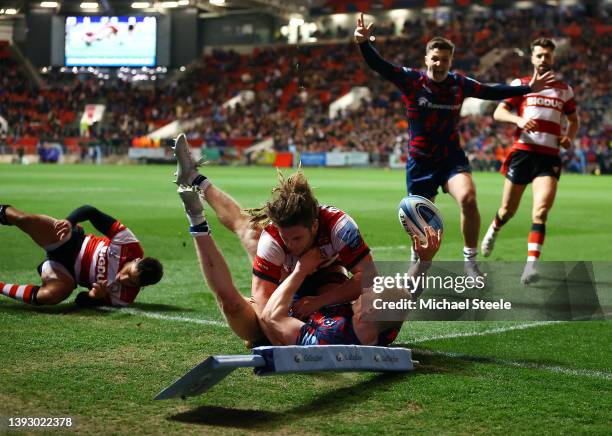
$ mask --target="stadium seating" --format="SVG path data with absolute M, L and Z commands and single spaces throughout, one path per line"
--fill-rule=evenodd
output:
M 237 140 L 251 143 L 272 136 L 277 150 L 285 150 L 294 145 L 301 151 L 365 151 L 385 155 L 403 148 L 406 141 L 406 124 L 399 92 L 364 65 L 357 47 L 346 37 L 345 42 L 314 45 L 285 45 L 256 49 L 249 55 L 219 49 L 198 60 L 179 81 L 143 86 L 116 79 L 103 81 L 86 75 L 61 74 L 55 71 L 46 75 L 46 86 L 41 90 L 28 82 L 6 44 L 0 45 L 0 113 L 8 122 L 10 129 L 3 142 L 32 147 L 33 138 L 51 138 L 63 143 L 71 150 L 77 150 L 74 138 L 79 136 L 77 117 L 86 103 L 104 101 L 107 106 L 105 120 L 88 133 L 105 144 L 129 146 L 135 137 L 140 137 L 174 120 L 199 119 L 186 134 L 193 143 L 222 148 Z M 401 37 L 382 37 L 377 39 L 377 47 L 386 58 L 400 64 L 418 67 L 422 64 L 423 44 L 434 35 L 444 35 L 456 42 L 455 69 L 486 82 L 503 82 L 529 71 L 529 57 L 510 50 L 508 56 L 486 69 L 480 69 L 479 59 L 495 48 L 519 48 L 526 54 L 530 39 L 543 35 L 563 40 L 556 70 L 574 86 L 580 111 L 579 153 L 591 156 L 591 160 L 605 162 L 609 153 L 608 139 L 611 128 L 606 112 L 609 102 L 609 60 L 611 28 L 598 15 L 596 9 L 542 7 L 526 10 L 498 9 L 493 18 L 457 9 L 446 22 L 416 21 L 404 23 Z M 470 117 L 461 120 L 461 130 L 471 161 L 486 161 L 482 169 L 496 169 L 503 153 L 494 151 L 511 143 L 512 126 L 491 122 L 490 117 Z M 329 105 L 353 87 L 367 84 L 374 97 L 357 109 L 332 120 L 328 115 Z M 228 108 L 222 104 L 244 89 L 254 90 L 255 98 L 249 103 Z M 547 29 L 556 29 L 553 33 L 540 31 L 544 22 Z M 393 33 L 381 22 L 385 34 Z M 344 29 L 339 34 L 348 35 L 352 29 Z

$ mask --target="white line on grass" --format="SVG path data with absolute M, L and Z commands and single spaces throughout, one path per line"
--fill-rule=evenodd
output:
M 221 321 L 196 318 L 192 318 L 181 316 L 169 316 L 161 313 L 145 311 L 133 308 L 98 307 L 98 309 L 110 312 L 125 313 L 132 315 L 139 315 L 148 318 L 169 321 L 174 321 L 191 323 L 203 325 L 210 325 L 222 327 L 228 327 L 226 323 Z
M 484 356 L 477 356 L 459 353 L 418 349 L 413 349 L 413 352 L 424 355 L 433 356 L 438 356 L 473 362 L 491 363 L 495 364 L 527 369 L 535 369 L 575 376 L 582 376 L 607 380 L 612 380 L 612 373 L 602 371 L 598 371 L 583 369 L 575 369 L 558 366 L 553 366 L 529 362 L 501 359 Z
M 398 246 L 387 246 L 371 247 L 371 250 L 375 252 L 380 251 L 400 250 L 403 250 L 410 249 L 410 246 L 404 245 L 400 245 Z
M 566 321 L 538 321 L 527 323 L 513 325 L 511 326 L 495 328 L 478 332 L 468 332 L 452 333 L 443 335 L 439 335 L 415 339 L 408 342 L 412 343 L 420 343 L 430 341 L 449 339 L 464 337 L 472 337 L 483 336 L 493 334 L 503 333 L 508 331 L 521 330 L 547 325 L 565 323 L 575 321 L 586 321 L 593 320 L 592 316 L 587 316 L 579 317 Z M 611 317 L 612 313 L 601 314 L 602 319 L 607 319 Z
M 411 343 L 418 343 L 464 337 L 475 337 L 502 333 L 510 331 L 528 329 L 541 326 L 566 322 L 567 321 L 537 321 L 535 322 L 513 325 L 511 326 L 494 328 L 477 332 L 463 332 L 446 334 L 414 339 L 407 342 Z

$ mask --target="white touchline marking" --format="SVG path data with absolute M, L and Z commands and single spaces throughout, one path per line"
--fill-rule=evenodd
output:
M 476 332 L 464 332 L 452 333 L 408 340 L 407 343 L 418 343 L 463 337 L 474 337 L 502 333 L 515 330 L 522 330 L 546 325 L 566 322 L 568 321 L 538 321 L 536 322 L 520 324 L 504 327 L 499 327 L 487 330 Z
M 145 311 L 133 308 L 98 307 L 98 309 L 109 312 L 126 313 L 132 315 L 138 315 L 149 318 L 161 320 L 184 322 L 205 325 L 212 325 L 222 327 L 229 327 L 226 323 L 221 321 L 196 318 L 192 318 L 181 316 L 169 316 L 161 313 Z
M 558 321 L 537 321 L 526 323 L 513 325 L 505 327 L 501 327 L 475 332 L 464 332 L 452 333 L 421 338 L 416 338 L 407 342 L 409 343 L 419 343 L 431 341 L 457 338 L 462 337 L 475 337 L 501 333 L 517 330 L 522 330 L 547 325 L 565 323 L 575 321 L 587 321 L 592 319 L 591 315 L 590 316 L 579 317 L 572 320 L 564 321 L 556 320 Z M 612 313 L 607 313 L 600 315 L 605 319 L 610 317 Z
M 473 362 L 488 363 L 528 369 L 536 369 L 576 376 L 582 376 L 607 380 L 612 380 L 612 373 L 602 371 L 598 371 L 583 369 L 576 369 L 559 366 L 554 366 L 530 362 L 493 358 L 495 357 L 469 355 L 460 353 L 431 350 L 417 349 L 413 349 L 413 352 L 424 355 L 446 357 Z
M 371 250 L 375 252 L 377 251 L 381 251 L 400 250 L 405 250 L 410 248 L 410 246 L 402 245 L 398 245 L 400 246 L 387 246 L 371 247 Z

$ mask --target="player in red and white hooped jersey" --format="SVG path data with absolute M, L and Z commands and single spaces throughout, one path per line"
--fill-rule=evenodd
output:
M 299 171 L 287 178 L 280 176 L 278 185 L 274 188 L 272 197 L 262 208 L 246 211 L 230 196 L 211 183 L 207 177 L 199 173 L 190 151 L 185 135 L 181 133 L 175 141 L 174 154 L 177 159 L 176 183 L 183 201 L 202 268 L 207 280 L 231 329 L 242 339 L 251 342 L 264 338 L 261 315 L 271 295 L 280 287 L 291 287 L 296 298 L 291 307 L 295 318 L 304 319 L 324 306 L 355 301 L 361 294 L 363 284 L 377 273 L 369 248 L 363 240 L 356 224 L 347 214 L 333 207 L 319 205 L 303 173 Z M 251 298 L 244 298 L 228 278 L 230 274 L 226 265 L 210 252 L 210 230 L 200 203 L 192 198 L 195 191 L 210 205 L 223 225 L 236 234 L 253 263 Z M 300 256 L 313 247 L 319 248 L 322 264 L 302 282 L 290 278 Z M 328 285 L 324 292 L 315 292 Z M 347 280 L 349 270 L 352 276 Z
M 56 304 L 66 299 L 78 285 L 85 287 L 90 291 L 80 293 L 75 302 L 82 306 L 93 306 L 105 304 L 116 306 L 126 306 L 133 302 L 142 287 L 157 283 L 163 275 L 163 269 L 159 261 L 153 258 L 143 258 L 144 254 L 141 245 L 132 232 L 118 221 L 106 214 L 91 206 L 83 206 L 75 210 L 63 221 L 45 215 L 27 214 L 7 205 L 0 205 L 0 224 L 16 226 L 26 233 L 47 252 L 47 259 L 38 267 L 42 282 L 41 286 L 27 285 L 16 285 L 0 282 L 0 293 L 12 298 L 31 304 L 40 305 Z M 103 236 L 85 234 L 79 222 L 89 221 Z
M 517 127 L 511 152 L 503 163 L 502 172 L 506 177 L 501 205 L 482 242 L 481 250 L 485 256 L 489 256 L 493 249 L 496 238 L 500 229 L 517 211 L 523 192 L 528 184 L 532 182 L 533 194 L 532 225 L 528 240 L 528 253 L 527 262 L 521 280 L 524 284 L 534 283 L 539 277 L 536 267 L 536 262 L 539 258 L 544 240 L 547 216 L 553 204 L 561 171 L 560 147 L 567 148 L 571 147 L 579 128 L 579 123 L 573 91 L 569 85 L 561 81 L 556 81 L 552 87 L 538 92 L 508 99 L 501 103 L 495 111 L 494 118 L 498 121 L 514 123 Z M 555 44 L 551 39 L 539 38 L 531 43 L 531 61 L 534 67 L 534 74 L 542 74 L 553 69 Z M 513 85 L 520 85 L 531 79 L 527 77 L 513 81 Z M 567 128 L 563 129 L 565 118 L 567 119 Z
M 91 234 L 86 235 L 74 264 L 75 279 L 79 285 L 91 289 L 96 289 L 98 284 L 105 284 L 107 291 L 102 299 L 108 304 L 120 306 L 125 306 L 133 302 L 140 289 L 138 280 L 129 278 L 122 281 L 118 275 L 119 271 L 128 274 L 133 273 L 133 261 L 143 259 L 144 252 L 138 240 L 130 230 L 118 221 L 115 221 L 105 235 L 102 237 Z
M 291 306 L 293 316 L 298 319 L 304 319 L 325 306 L 352 302 L 360 296 L 363 288 L 362 280 L 367 283 L 369 277 L 375 275 L 376 269 L 368 246 L 364 241 L 354 220 L 341 210 L 327 206 L 320 206 L 302 172 L 299 171 L 286 179 L 282 178 L 274 190 L 272 198 L 261 208 L 252 211 L 252 223 L 264 226 L 253 263 L 253 270 L 251 294 L 256 313 L 260 317 L 270 297 L 280 287 L 291 287 L 294 291 L 294 300 Z M 300 257 L 313 248 L 318 249 L 321 261 L 316 271 L 301 282 L 291 282 L 292 273 Z M 338 275 L 348 276 L 350 271 L 350 279 L 341 282 L 324 292 L 320 292 L 321 282 L 326 282 Z
M 528 94 L 524 96 L 507 99 L 503 102 L 500 112 L 504 109 L 510 111 L 514 109 L 522 120 L 527 120 L 521 128 L 520 124 L 515 133 L 512 150 L 522 150 L 530 152 L 554 156 L 558 156 L 562 129 L 562 119 L 565 115 L 569 117 L 576 113 L 576 104 L 572 88 L 567 84 L 561 81 L 556 81 L 552 86 L 537 93 Z M 512 83 L 513 86 L 523 85 L 530 82 L 531 76 L 519 79 L 515 79 Z M 501 121 L 502 115 L 495 118 Z
M 350 280 L 345 274 L 320 274 L 337 261 L 354 263 L 368 255 L 368 248 L 356 235 L 356 226 L 348 216 L 342 212 L 307 200 L 295 202 L 296 198 L 281 197 L 279 202 L 272 201 L 258 211 L 278 218 L 276 206 L 281 206 L 282 212 L 295 211 L 295 205 L 310 203 L 312 215 L 321 219 L 316 236 L 320 244 L 307 237 L 305 245 L 298 237 L 301 232 L 291 226 L 268 227 L 263 232 L 251 234 L 263 243 L 256 258 L 268 257 L 267 267 L 261 268 L 269 274 L 281 269 L 269 259 L 275 258 L 282 263 L 281 250 L 285 255 L 285 267 L 292 269 L 267 299 L 263 309 L 258 312 L 254 301 L 243 296 L 235 285 L 229 267 L 212 236 L 204 211 L 202 198 L 221 215 L 220 222 L 238 234 L 242 222 L 240 210 L 232 199 L 208 181 L 203 192 L 194 185 L 179 184 L 178 192 L 185 209 L 201 270 L 232 330 L 249 344 L 264 338 L 274 345 L 317 345 L 342 344 L 386 346 L 395 340 L 403 320 L 385 321 L 375 319 L 375 300 L 382 298 L 369 287 L 351 303 L 329 305 L 320 308 L 310 315 L 298 318 L 291 313 L 295 305 L 295 295 L 300 288 L 319 289 L 318 294 L 338 292 L 338 286 Z M 413 245 L 420 258 L 407 273 L 417 276 L 425 274 L 441 243 L 441 232 L 435 233 L 431 227 L 426 227 L 427 240 L 423 243 L 413 235 Z M 180 169 L 182 160 L 189 166 L 190 158 L 187 153 L 177 153 Z M 221 205 L 229 206 L 232 211 L 228 215 Z M 276 233 L 278 229 L 281 241 L 271 235 Z M 408 296 L 401 291 L 395 298 Z M 266 280 L 277 281 L 266 274 Z M 256 262 L 254 271 L 261 271 Z M 194 179 L 187 177 L 187 183 Z M 298 181 L 303 177 L 298 173 Z
M 321 205 L 319 209 L 318 218 L 318 228 L 313 245 L 320 249 L 322 262 L 319 266 L 319 270 L 338 264 L 350 271 L 357 264 L 371 251 L 361 237 L 356 222 L 344 212 L 332 206 Z M 298 255 L 291 251 L 284 242 L 278 227 L 271 223 L 264 228 L 261 235 L 253 265 L 253 275 L 273 283 L 279 284 L 282 278 L 292 272 L 299 259 Z

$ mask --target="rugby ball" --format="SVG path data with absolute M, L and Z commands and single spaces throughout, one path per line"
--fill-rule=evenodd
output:
M 414 195 L 408 195 L 401 200 L 398 212 L 399 220 L 402 226 L 407 233 L 418 236 L 421 241 L 426 241 L 424 226 L 431 226 L 435 231 L 439 230 L 443 230 L 443 223 L 441 215 L 437 207 L 430 201 L 422 196 Z

